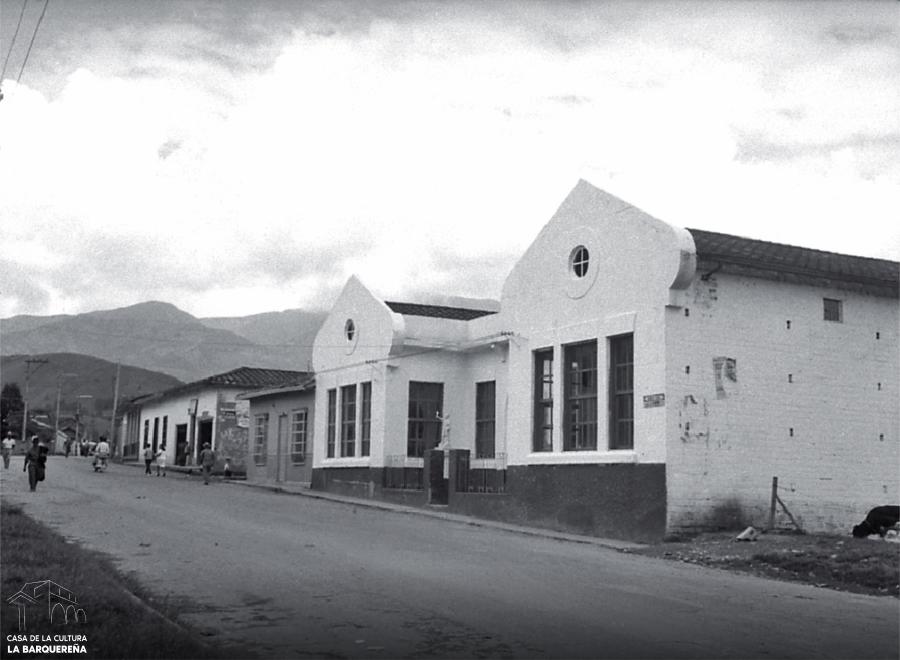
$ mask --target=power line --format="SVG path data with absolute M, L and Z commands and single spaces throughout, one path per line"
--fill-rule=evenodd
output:
M 0 73 L 0 81 L 1 83 L 5 74 L 8 62 L 15 44 L 16 39 L 22 22 L 22 20 L 28 0 L 24 0 L 18 21 L 2 68 L 2 73 Z
M 44 6 L 33 32 L 32 36 L 16 81 L 19 82 L 27 62 L 39 28 L 46 12 L 47 7 L 49 3 L 49 0 L 45 0 Z

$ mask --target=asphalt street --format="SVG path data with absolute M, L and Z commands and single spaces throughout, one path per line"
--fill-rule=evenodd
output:
M 88 459 L 51 457 L 45 482 L 30 493 L 17 456 L 11 470 L 2 472 L 2 496 L 71 539 L 114 556 L 123 571 L 133 574 L 156 595 L 184 605 L 179 619 L 219 643 L 242 643 L 263 657 L 604 658 L 897 658 L 900 641 L 900 602 L 896 599 L 843 593 L 622 553 L 613 549 L 512 533 L 507 531 L 260 490 L 220 481 L 204 487 L 202 480 L 170 472 L 167 477 L 145 476 L 140 468 L 113 464 L 106 473 L 94 474 Z M 78 594 L 89 610 L 90 594 Z

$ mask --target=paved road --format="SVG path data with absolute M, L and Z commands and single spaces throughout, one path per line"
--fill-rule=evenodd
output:
M 47 479 L 35 494 L 28 491 L 21 468 L 2 474 L 2 497 L 25 504 L 26 511 L 71 538 L 117 557 L 122 569 L 133 573 L 155 593 L 175 599 L 187 597 L 200 605 L 186 608 L 181 618 L 223 642 L 247 643 L 265 657 L 301 657 L 700 658 L 898 658 L 900 605 L 896 599 L 862 596 L 761 579 L 621 553 L 601 547 L 519 535 L 503 531 L 218 483 L 204 486 L 200 480 L 170 473 L 167 478 L 148 477 L 134 467 L 114 465 L 104 474 L 93 474 L 87 459 L 51 457 Z

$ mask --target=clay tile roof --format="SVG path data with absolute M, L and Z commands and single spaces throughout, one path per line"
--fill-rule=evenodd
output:
M 900 263 L 888 260 L 848 255 L 764 241 L 697 229 L 688 229 L 694 239 L 698 260 L 704 268 L 714 268 L 720 264 L 732 264 L 742 268 L 746 272 L 764 277 L 778 275 L 780 279 L 824 286 L 844 284 L 879 295 L 897 297 L 900 290 Z
M 493 311 L 443 306 L 389 301 L 384 302 L 393 312 L 406 315 L 419 316 L 467 321 L 497 313 Z
M 137 406 L 154 401 L 202 389 L 206 386 L 239 388 L 247 390 L 282 387 L 307 384 L 313 376 L 313 373 L 296 371 L 263 368 L 241 367 L 236 369 L 199 380 L 173 387 L 159 392 L 142 395 L 131 400 L 130 404 Z
M 211 376 L 201 381 L 207 384 L 251 388 L 284 386 L 301 384 L 309 379 L 310 374 L 306 372 L 261 368 L 241 367 L 231 371 Z

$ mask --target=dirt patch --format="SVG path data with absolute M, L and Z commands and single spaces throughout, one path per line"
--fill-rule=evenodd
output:
M 781 533 L 761 533 L 756 541 L 735 541 L 738 532 L 715 532 L 701 534 L 694 537 L 661 543 L 629 552 L 717 568 L 739 571 L 775 579 L 807 583 L 820 587 L 866 594 L 900 597 L 900 543 L 840 536 Z

